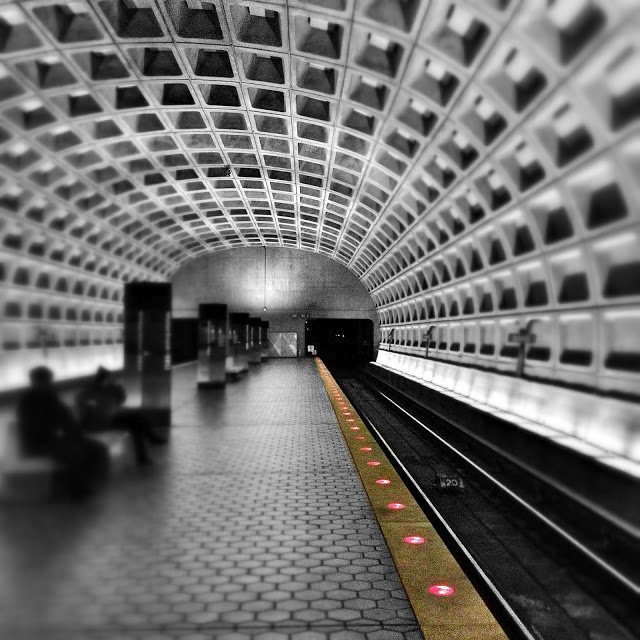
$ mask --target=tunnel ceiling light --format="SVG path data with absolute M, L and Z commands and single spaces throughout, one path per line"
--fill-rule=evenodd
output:
M 263 312 L 267 312 L 267 249 L 266 245 L 263 247 L 264 251 L 264 258 L 263 279 Z

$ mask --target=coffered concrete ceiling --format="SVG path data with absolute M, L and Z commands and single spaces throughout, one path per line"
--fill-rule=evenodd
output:
M 17 325 L 48 319 L 72 345 L 79 332 L 99 327 L 100 340 L 115 340 L 123 280 L 168 278 L 186 261 L 210 252 L 245 246 L 286 246 L 322 253 L 347 266 L 362 279 L 378 306 L 386 341 L 420 349 L 429 322 L 446 332 L 442 357 L 473 360 L 500 358 L 502 336 L 535 313 L 540 321 L 537 358 L 546 375 L 600 386 L 636 386 L 640 346 L 637 338 L 640 265 L 638 258 L 640 6 L 636 0 L 284 0 L 269 2 L 238 0 L 26 0 L 0 3 L 0 275 L 7 299 L 3 311 L 3 347 L 23 349 L 33 342 Z

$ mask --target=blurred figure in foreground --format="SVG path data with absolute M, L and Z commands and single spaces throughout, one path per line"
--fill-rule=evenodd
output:
M 25 457 L 51 457 L 57 464 L 59 468 L 57 475 L 62 491 L 73 497 L 81 497 L 91 494 L 101 486 L 108 476 L 109 462 L 108 451 L 102 443 L 83 437 L 72 411 L 62 402 L 53 384 L 53 372 L 45 366 L 39 366 L 30 371 L 30 388 L 23 393 L 19 400 L 17 410 L 19 448 Z
M 163 443 L 164 441 L 154 435 L 151 426 L 141 410 L 133 408 L 127 408 L 123 406 L 126 399 L 126 393 L 122 385 L 118 384 L 109 370 L 99 367 L 93 379 L 76 397 L 76 406 L 78 414 L 80 427 L 83 433 L 94 433 L 115 430 L 128 431 L 132 437 L 137 463 L 142 466 L 152 465 L 152 461 L 148 452 L 148 443 Z

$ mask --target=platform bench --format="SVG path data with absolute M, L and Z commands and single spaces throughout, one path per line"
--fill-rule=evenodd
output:
M 54 494 L 54 476 L 58 468 L 56 462 L 46 457 L 24 457 L 19 450 L 16 425 L 12 422 L 8 428 L 5 452 L 0 465 L 0 501 L 13 503 L 41 501 L 51 498 Z M 111 473 L 118 473 L 135 464 L 135 459 L 132 440 L 128 432 L 116 431 L 110 431 L 101 433 L 91 434 L 87 437 L 103 443 L 109 451 Z
M 234 381 L 238 380 L 242 374 L 247 372 L 247 368 L 245 368 L 241 365 L 228 365 L 225 367 L 225 371 L 227 379 Z

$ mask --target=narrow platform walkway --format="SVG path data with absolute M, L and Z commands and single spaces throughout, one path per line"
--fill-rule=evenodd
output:
M 87 506 L 51 505 L 44 507 L 0 506 L 0 638 L 52 640 L 208 640 L 421 640 L 422 636 L 337 425 L 336 419 L 313 359 L 271 361 L 251 369 L 250 376 L 224 390 L 195 391 L 195 368 L 191 365 L 174 370 L 174 429 L 170 446 L 157 456 L 158 462 L 152 470 L 133 470 Z

